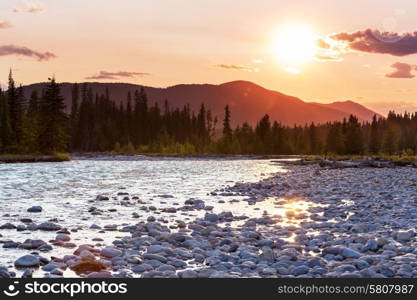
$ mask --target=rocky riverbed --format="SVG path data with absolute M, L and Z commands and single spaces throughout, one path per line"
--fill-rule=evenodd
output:
M 2 246 L 24 248 L 29 252 L 15 261 L 13 266 L 0 267 L 0 277 L 17 276 L 29 277 L 34 270 L 41 270 L 44 277 L 80 276 L 87 277 L 140 277 L 144 278 L 163 277 L 175 278 L 274 277 L 417 277 L 417 242 L 415 230 L 417 223 L 417 172 L 412 167 L 394 168 L 328 169 L 313 165 L 285 165 L 285 172 L 278 172 L 258 182 L 242 182 L 211 191 L 204 201 L 195 196 L 175 205 L 157 207 L 150 202 L 132 195 L 128 189 L 115 195 L 101 194 L 90 202 L 89 214 L 103 214 L 102 204 L 117 200 L 118 206 L 128 205 L 134 208 L 130 218 L 138 221 L 120 226 L 91 226 L 98 234 L 90 244 L 72 243 L 72 237 L 77 234 L 77 228 L 67 229 L 52 221 L 37 225 L 27 224 L 25 229 L 52 232 L 55 236 L 51 241 L 27 240 L 22 243 L 10 242 Z M 49 247 L 59 247 L 66 249 L 61 256 L 48 256 Z M 4 230 L 22 230 L 13 223 L 0 226 Z M 112 235 L 112 243 L 105 242 L 102 237 Z M 168 203 L 171 195 L 160 195 Z M 223 196 L 215 203 L 206 199 L 217 198 Z

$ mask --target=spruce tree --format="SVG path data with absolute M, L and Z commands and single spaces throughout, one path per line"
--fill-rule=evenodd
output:
M 318 154 L 318 145 L 317 136 L 316 127 L 314 123 L 311 123 L 310 127 L 309 128 L 309 135 L 310 153 L 313 154 Z
M 370 139 L 369 146 L 369 150 L 372 154 L 376 154 L 379 152 L 379 148 L 378 129 L 378 124 L 376 115 L 374 115 L 372 119 L 371 128 Z
M 394 130 L 391 128 L 387 128 L 384 132 L 382 143 L 382 152 L 388 155 L 392 155 L 396 153 L 398 149 L 398 140 L 396 137 Z
M 38 145 L 39 139 L 39 98 L 38 93 L 35 89 L 31 95 L 29 100 L 29 104 L 23 121 L 23 133 L 21 145 L 22 143 L 22 150 L 28 153 L 35 153 L 39 152 L 39 143 Z
M 61 94 L 60 90 L 60 86 L 56 83 L 55 78 L 51 78 L 46 88 L 45 93 L 40 108 L 40 131 L 39 144 L 41 152 L 50 154 L 56 152 L 67 150 L 68 140 L 68 128 L 67 117 L 64 111 L 65 108 L 64 99 Z
M 344 148 L 344 140 L 342 131 L 342 127 L 341 123 L 337 122 L 331 124 L 327 134 L 326 141 L 326 153 L 337 154 L 343 154 L 345 153 Z
M 0 152 L 8 152 L 12 143 L 12 131 L 10 123 L 10 111 L 7 98 L 4 93 L 0 90 Z
M 360 154 L 363 152 L 364 145 L 363 140 L 363 136 L 361 130 L 361 126 L 359 122 L 358 123 L 358 118 L 352 115 L 351 114 L 347 123 L 346 132 L 346 138 L 345 142 L 346 148 L 346 153 L 355 155 Z
M 12 72 L 10 69 L 7 96 L 9 109 L 9 113 L 11 132 L 11 143 L 14 150 L 12 151 L 19 151 L 19 148 L 22 136 L 23 124 L 23 91 L 21 87 L 18 89 L 16 88 L 14 79 L 13 78 Z
M 226 105 L 225 110 L 223 124 L 223 137 L 227 138 L 227 139 L 231 138 L 232 134 L 232 131 L 230 123 L 231 119 L 231 113 L 228 105 Z

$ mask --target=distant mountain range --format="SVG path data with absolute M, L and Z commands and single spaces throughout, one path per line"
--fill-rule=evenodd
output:
M 306 102 L 296 97 L 286 95 L 276 91 L 269 90 L 248 81 L 234 81 L 218 85 L 206 84 L 183 84 L 165 88 L 144 87 L 149 99 L 150 104 L 157 102 L 162 106 L 166 98 L 172 107 L 181 107 L 189 103 L 192 110 L 197 111 L 203 102 L 220 121 L 223 117 L 225 105 L 230 105 L 233 125 L 241 124 L 246 121 L 253 125 L 264 115 L 268 114 L 272 120 L 277 120 L 286 125 L 304 125 L 313 122 L 317 124 L 331 121 L 342 120 L 352 114 L 356 115 L 361 121 L 370 121 L 375 114 L 379 115 L 371 110 L 353 101 L 335 102 L 328 104 Z M 99 83 L 88 83 L 95 93 L 103 94 L 108 87 L 111 99 L 117 103 L 126 102 L 128 90 L 132 92 L 142 87 L 138 85 L 123 83 Z M 62 83 L 61 87 L 67 107 L 71 107 L 71 83 Z M 41 91 L 46 83 L 32 84 L 24 87 L 24 93 L 27 98 L 33 90 Z

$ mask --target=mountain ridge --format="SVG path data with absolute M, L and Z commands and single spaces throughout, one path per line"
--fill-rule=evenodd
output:
M 277 91 L 267 89 L 252 82 L 241 80 L 237 80 L 217 85 L 213 84 L 181 84 L 163 88 L 158 88 L 127 83 L 112 83 L 86 82 L 92 89 L 94 93 L 103 94 L 108 88 L 111 100 L 118 104 L 126 102 L 128 91 L 133 92 L 143 87 L 148 96 L 149 101 L 151 105 L 156 102 L 161 106 L 167 98 L 171 107 L 182 107 L 188 103 L 193 111 L 197 111 L 203 102 L 220 121 L 223 116 L 224 107 L 229 104 L 232 114 L 232 125 L 236 126 L 246 121 L 253 126 L 263 115 L 268 114 L 272 120 L 276 120 L 285 125 L 305 125 L 313 122 L 317 124 L 342 120 L 355 113 L 361 121 L 370 121 L 375 113 L 379 117 L 380 115 L 360 104 L 352 101 L 339 101 L 327 104 L 312 102 L 306 102 L 297 97 L 288 95 Z M 63 82 L 61 88 L 67 108 L 71 107 L 71 87 L 73 83 Z M 43 82 L 27 85 L 23 87 L 25 97 L 28 98 L 33 90 L 42 90 L 47 83 Z

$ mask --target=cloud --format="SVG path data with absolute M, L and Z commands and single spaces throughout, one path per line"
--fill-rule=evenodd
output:
M 216 65 L 216 67 L 221 68 L 227 69 L 242 70 L 247 70 L 252 68 L 246 66 L 240 65 L 232 65 L 222 64 L 218 64 L 220 65 Z
M 129 78 L 146 76 L 151 75 L 150 73 L 142 72 L 131 72 L 123 71 L 115 72 L 101 71 L 97 74 L 86 77 L 86 79 L 102 80 L 107 79 L 116 80 L 122 78 Z
M 223 64 L 217 64 L 219 65 L 215 65 L 215 67 L 220 68 L 231 70 L 240 70 L 250 72 L 254 72 L 256 73 L 260 71 L 260 68 L 256 67 L 252 67 L 243 65 Z
M 412 71 L 417 70 L 417 66 L 416 65 L 412 65 L 405 63 L 396 62 L 390 66 L 396 70 L 386 74 L 385 77 L 392 78 L 414 78 L 415 76 L 412 72 Z
M 4 56 L 13 55 L 31 57 L 35 58 L 39 61 L 48 61 L 48 60 L 56 57 L 54 53 L 48 52 L 39 52 L 23 46 L 9 45 L 2 45 L 4 46 L 0 46 L 0 56 Z
M 12 28 L 13 26 L 10 22 L 6 21 L 2 21 L 4 22 L 0 22 L 0 29 L 5 29 Z
M 318 47 L 324 49 L 330 49 L 330 47 L 331 47 L 329 43 L 328 43 L 322 38 L 321 38 L 316 41 L 318 42 L 316 42 Z
M 17 7 L 13 8 L 12 12 L 13 11 L 15 13 L 21 13 L 23 12 L 35 14 L 44 12 L 45 10 L 45 9 L 42 4 L 39 3 L 34 1 L 24 1 L 24 6 L 23 8 Z
M 322 62 L 330 61 L 337 62 L 343 61 L 343 59 L 340 55 L 346 52 L 346 46 L 344 45 L 340 42 L 332 39 L 328 36 L 324 37 L 322 37 L 316 40 L 316 49 L 315 60 Z
M 369 53 L 374 53 L 387 54 L 395 56 L 405 56 L 417 53 L 417 32 L 401 34 L 393 32 L 381 32 L 377 30 L 367 29 L 366 30 L 353 32 L 343 32 L 330 35 L 329 38 L 339 42 L 344 43 L 347 48 L 351 50 Z

